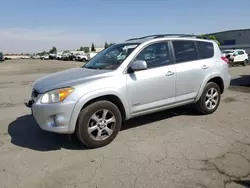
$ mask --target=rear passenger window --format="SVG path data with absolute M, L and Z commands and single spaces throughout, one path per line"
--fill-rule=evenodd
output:
M 198 60 L 198 54 L 195 43 L 194 41 L 190 41 L 184 40 L 186 41 L 181 41 L 177 40 L 179 41 L 172 41 L 176 60 L 176 63 L 179 63 L 191 61 Z
M 243 55 L 245 53 L 242 51 L 238 51 L 238 55 Z
M 198 45 L 200 59 L 204 59 L 213 57 L 214 55 L 214 48 L 213 43 L 209 42 L 197 41 L 197 47 Z

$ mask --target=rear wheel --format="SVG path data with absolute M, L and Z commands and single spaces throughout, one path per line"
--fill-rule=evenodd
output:
M 247 59 L 243 61 L 245 62 L 242 63 L 243 66 L 246 66 L 248 62 Z
M 78 138 L 82 143 L 91 148 L 95 148 L 102 147 L 106 145 L 107 145 L 114 140 L 120 130 L 122 122 L 121 114 L 117 106 L 112 103 L 108 101 L 99 101 L 89 105 L 85 108 L 83 109 L 79 115 L 78 122 L 76 130 L 76 133 Z
M 196 105 L 197 108 L 199 112 L 205 115 L 207 114 L 211 114 L 211 113 L 215 112 L 218 107 L 220 103 L 221 93 L 219 86 L 215 83 L 214 82 L 211 82 L 207 83 L 201 97 L 200 98 Z

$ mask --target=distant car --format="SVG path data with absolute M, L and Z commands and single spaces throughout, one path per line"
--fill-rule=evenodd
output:
M 61 59 L 66 61 L 67 60 L 71 60 L 69 58 L 70 54 L 68 53 L 64 53 L 63 52 L 62 57 Z
M 76 60 L 76 55 L 78 54 L 72 53 L 69 55 L 69 60 L 74 61 Z
M 5 60 L 4 56 L 2 52 L 0 52 L 0 61 L 4 61 Z
M 35 55 L 30 58 L 34 59 L 40 59 L 40 56 L 39 55 Z
M 44 55 L 39 58 L 42 60 L 48 60 L 49 59 L 49 55 Z
M 77 62 L 78 61 L 81 61 L 86 62 L 88 60 L 88 56 L 85 54 L 78 54 L 76 57 Z
M 49 54 L 49 59 L 53 59 L 52 60 L 56 59 L 56 54 Z
M 62 52 L 58 52 L 56 55 L 56 59 L 59 60 L 63 59 L 62 58 L 62 54 L 64 54 Z
M 31 59 L 31 56 L 27 55 L 25 55 L 20 58 L 24 59 Z
M 229 60 L 230 65 L 234 66 L 235 65 L 240 65 L 238 64 L 245 66 L 249 63 L 249 60 L 248 55 L 245 50 L 241 49 L 237 49 L 233 50 L 226 50 L 221 54 Z
M 11 60 L 11 58 L 10 57 L 6 57 L 5 55 L 4 60 Z

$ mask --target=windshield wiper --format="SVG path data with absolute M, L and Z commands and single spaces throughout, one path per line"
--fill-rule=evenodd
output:
M 91 66 L 87 67 L 83 67 L 83 68 L 92 69 L 99 69 L 99 68 Z

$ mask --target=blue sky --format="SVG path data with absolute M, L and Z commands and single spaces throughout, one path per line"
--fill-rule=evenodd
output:
M 113 42 L 119 42 L 131 37 L 141 36 L 156 33 L 207 33 L 231 29 L 235 29 L 250 28 L 250 0 L 215 0 L 131 0 L 5 0 L 1 2 L 0 22 L 0 51 L 9 52 L 35 52 L 43 50 L 48 50 L 54 45 L 61 50 L 78 48 L 82 45 L 90 45 L 92 41 L 98 46 L 103 46 L 104 41 Z

